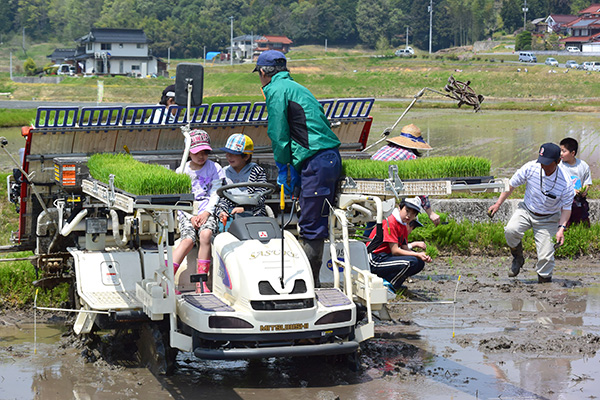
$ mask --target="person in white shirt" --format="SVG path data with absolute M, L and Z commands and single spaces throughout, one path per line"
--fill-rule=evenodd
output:
M 162 105 L 166 107 L 163 114 L 159 112 L 154 113 L 149 119 L 148 117 L 147 123 L 158 124 L 171 124 L 176 122 L 174 113 L 175 113 L 176 108 L 171 106 L 176 106 L 175 99 L 175 85 L 168 85 L 163 91 L 158 105 Z
M 522 240 L 524 233 L 531 228 L 533 232 L 536 245 L 537 257 L 536 271 L 539 283 L 551 282 L 553 270 L 555 265 L 554 258 L 555 246 L 551 238 L 555 237 L 557 246 L 564 244 L 564 231 L 570 216 L 574 193 L 572 182 L 563 169 L 558 167 L 560 160 L 560 147 L 553 143 L 545 143 L 540 147 L 538 159 L 527 163 L 518 170 L 509 181 L 509 190 L 502 193 L 496 203 L 488 208 L 488 214 L 493 217 L 501 205 L 512 193 L 516 187 L 526 183 L 524 201 L 520 203 L 505 228 L 505 238 L 513 256 L 513 260 L 508 276 L 513 277 L 517 276 L 524 263 Z
M 587 201 L 587 195 L 589 188 L 592 184 L 590 169 L 588 164 L 582 160 L 575 157 L 578 151 L 578 143 L 574 138 L 567 137 L 560 142 L 561 154 L 561 160 L 560 167 L 564 169 L 568 176 L 570 177 L 575 189 L 575 197 L 573 203 L 571 216 L 567 224 L 567 228 L 572 224 L 582 223 L 588 227 L 590 226 L 589 213 L 589 205 Z

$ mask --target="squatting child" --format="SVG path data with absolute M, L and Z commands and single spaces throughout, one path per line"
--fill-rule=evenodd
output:
M 190 176 L 192 184 L 192 191 L 195 201 L 199 202 L 198 215 L 193 215 L 182 211 L 178 211 L 178 216 L 180 236 L 180 242 L 173 253 L 175 272 L 186 255 L 191 251 L 195 244 L 199 244 L 197 266 L 197 273 L 202 274 L 207 274 L 210 268 L 211 258 L 211 243 L 212 235 L 218 233 L 218 224 L 215 215 L 215 208 L 219 198 L 216 192 L 225 177 L 225 173 L 219 164 L 208 159 L 208 155 L 212 151 L 209 135 L 205 131 L 197 129 L 191 131 L 190 160 L 184 165 L 183 170 L 177 169 L 177 173 L 184 173 Z M 208 291 L 205 281 L 196 285 L 196 292 L 201 292 L 203 284 L 204 293 Z
M 431 257 L 422 252 L 412 251 L 413 246 L 421 248 L 425 247 L 423 242 L 411 244 L 407 243 L 409 231 L 409 224 L 417 218 L 418 214 L 422 212 L 421 201 L 419 197 L 404 199 L 393 211 L 391 215 L 382 222 L 383 237 L 377 235 L 377 229 L 373 229 L 370 235 L 371 241 L 368 245 L 369 253 L 369 263 L 372 272 L 389 282 L 397 291 L 407 278 L 416 274 L 423 270 L 425 262 L 432 262 Z
M 578 150 L 578 141 L 572 138 L 568 137 L 560 141 L 561 156 L 561 161 L 560 165 L 563 170 L 566 171 L 572 182 L 575 189 L 575 196 L 573 201 L 570 219 L 567 223 L 567 227 L 573 224 L 582 223 L 589 227 L 590 226 L 589 213 L 589 205 L 586 198 L 588 190 L 592 183 L 589 165 L 583 160 L 576 158 Z

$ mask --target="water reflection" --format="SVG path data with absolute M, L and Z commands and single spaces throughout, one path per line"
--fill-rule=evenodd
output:
M 491 160 L 493 176 L 509 176 L 525 162 L 535 159 L 540 145 L 546 142 L 553 142 L 557 143 L 565 137 L 570 136 L 578 140 L 580 148 L 577 155 L 590 165 L 593 178 L 600 176 L 600 113 L 523 112 L 519 111 L 484 111 L 477 113 L 468 110 L 453 109 L 449 110 L 411 110 L 400 123 L 392 135 L 399 135 L 401 126 L 413 123 L 421 128 L 424 138 L 434 148 L 428 154 L 432 156 L 455 155 L 468 155 L 485 157 Z M 385 108 L 381 103 L 373 114 L 375 119 L 371 130 L 370 141 L 376 141 L 385 128 L 393 125 L 403 110 Z
M 569 135 L 579 141 L 580 148 L 577 156 L 589 163 L 593 178 L 600 176 L 600 113 L 525 112 L 521 111 L 483 111 L 475 113 L 466 109 L 429 110 L 413 109 L 401 121 L 392 136 L 399 135 L 402 126 L 413 123 L 421 128 L 424 138 L 434 148 L 428 154 L 432 156 L 455 155 L 469 155 L 485 157 L 491 160 L 492 174 L 501 177 L 509 176 L 524 163 L 535 158 L 541 144 L 547 142 L 558 142 Z M 385 103 L 377 103 L 372 113 L 374 119 L 370 137 L 370 144 L 379 139 L 384 129 L 393 125 L 405 109 L 387 108 Z M 24 147 L 24 140 L 21 135 L 20 128 L 0 128 L 0 136 L 8 137 L 9 142 L 8 149 L 17 158 L 18 147 Z M 0 157 L 0 170 L 8 171 L 13 168 L 7 157 Z

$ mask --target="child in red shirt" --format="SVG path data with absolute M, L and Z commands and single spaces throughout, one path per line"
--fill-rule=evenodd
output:
M 416 274 L 423 270 L 425 262 L 432 262 L 431 257 L 424 253 L 412 251 L 412 244 L 407 243 L 409 231 L 408 226 L 422 211 L 420 198 L 416 197 L 403 200 L 400 204 L 382 224 L 382 233 L 379 237 L 377 233 L 378 229 L 373 229 L 370 236 L 372 240 L 368 245 L 370 267 L 372 272 L 391 283 L 397 291 L 407 278 Z

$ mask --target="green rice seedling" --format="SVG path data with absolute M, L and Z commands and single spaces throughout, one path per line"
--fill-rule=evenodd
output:
M 0 262 L 0 301 L 5 308 L 12 307 L 22 307 L 28 305 L 33 304 L 36 289 L 33 285 L 33 281 L 37 278 L 35 268 L 31 262 L 27 261 L 15 261 L 13 262 Z M 54 306 L 62 303 L 68 300 L 68 284 L 64 283 L 52 289 L 39 289 L 37 302 L 39 306 Z M 2 257 L 22 257 L 31 256 L 32 252 L 20 252 L 4 255 Z
M 164 194 L 187 193 L 191 192 L 191 181 L 188 175 L 177 173 L 159 165 L 143 163 L 134 159 L 131 155 L 125 154 L 114 154 L 104 153 L 102 154 L 95 154 L 91 156 L 88 162 L 88 168 L 92 177 L 104 183 L 108 183 L 110 174 L 115 175 L 115 187 L 135 195 L 159 195 Z
M 491 164 L 490 160 L 484 158 L 468 156 L 466 157 L 459 156 L 455 157 L 432 157 L 406 161 L 395 161 L 385 162 L 376 160 L 364 159 L 353 159 L 343 160 L 343 175 L 354 178 L 371 179 L 384 179 L 389 177 L 389 166 L 393 164 L 398 166 L 398 176 L 402 179 L 437 179 L 455 177 L 489 176 L 490 172 Z

